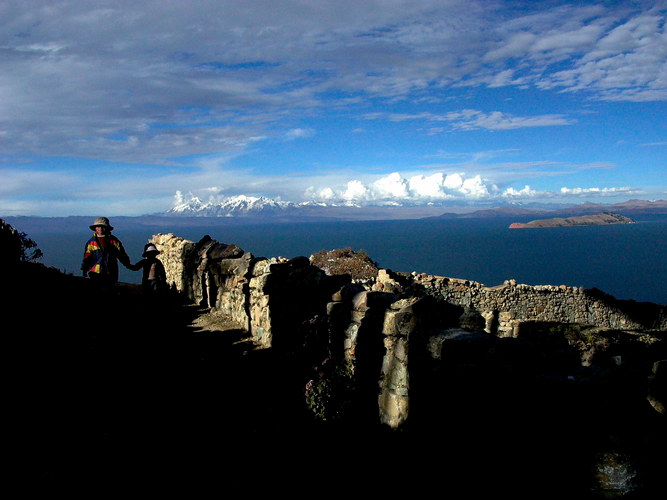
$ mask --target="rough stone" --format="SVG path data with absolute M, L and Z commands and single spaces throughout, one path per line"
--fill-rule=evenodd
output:
M 459 357 L 470 363 L 488 363 L 487 368 L 515 363 L 515 368 L 531 373 L 554 366 L 561 370 L 547 375 L 552 379 L 575 377 L 576 369 L 629 369 L 639 363 L 625 353 L 639 351 L 637 346 L 649 346 L 657 337 L 650 333 L 667 331 L 667 314 L 663 305 L 633 305 L 634 309 L 598 291 L 550 285 L 532 286 L 521 284 L 512 279 L 497 287 L 490 288 L 473 281 L 414 273 L 397 273 L 380 269 L 375 280 L 353 283 L 348 275 L 330 275 L 312 264 L 309 258 L 255 257 L 233 245 L 220 244 L 206 237 L 196 243 L 169 234 L 154 236 L 152 240 L 160 251 L 170 284 L 194 302 L 202 303 L 229 316 L 238 324 L 244 325 L 258 346 L 290 351 L 302 349 L 309 337 L 330 343 L 314 351 L 332 353 L 351 363 L 354 371 L 374 379 L 380 420 L 393 428 L 399 427 L 410 418 L 411 372 L 427 370 L 428 364 L 418 365 L 429 358 L 435 367 Z M 553 343 L 554 334 L 544 335 L 540 349 L 533 338 L 534 325 L 580 325 L 605 331 L 643 331 L 647 337 L 627 335 L 623 337 L 584 332 L 556 343 L 547 356 L 545 349 Z M 664 393 L 654 389 L 648 400 L 657 411 L 664 412 Z M 662 383 L 664 369 L 658 363 L 650 379 L 655 389 Z

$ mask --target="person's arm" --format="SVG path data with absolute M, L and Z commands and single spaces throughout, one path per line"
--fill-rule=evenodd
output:
M 127 268 L 132 270 L 130 259 L 121 241 L 117 238 L 115 238 L 117 253 L 117 257 L 120 262 Z
M 89 269 L 91 268 L 90 262 L 92 259 L 92 255 L 90 251 L 90 241 L 87 241 L 84 250 L 84 254 L 81 266 L 81 270 L 84 277 L 87 277 Z
M 131 264 L 131 262 L 129 266 L 127 266 L 129 270 L 136 271 L 141 270 L 144 265 L 145 261 L 145 259 L 142 259 L 135 264 Z

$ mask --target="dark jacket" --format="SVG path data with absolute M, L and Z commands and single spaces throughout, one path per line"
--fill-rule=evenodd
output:
M 81 269 L 86 274 L 94 273 L 114 281 L 118 281 L 118 260 L 126 267 L 130 268 L 130 259 L 119 239 L 112 235 L 107 235 L 105 247 L 103 250 L 97 236 L 91 237 L 86 244 L 84 252 L 84 256 Z
M 166 275 L 164 267 L 162 263 L 159 259 L 152 257 L 154 258 L 145 258 L 130 266 L 130 269 L 135 270 L 143 269 L 142 278 L 142 284 L 143 286 L 152 290 L 158 290 L 166 285 Z

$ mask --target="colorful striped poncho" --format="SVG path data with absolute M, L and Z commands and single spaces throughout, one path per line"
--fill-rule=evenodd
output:
M 103 245 L 97 236 L 91 237 L 86 244 L 81 270 L 85 273 L 95 273 L 100 276 L 103 276 L 114 281 L 118 281 L 118 260 L 126 267 L 130 268 L 130 259 L 125 250 L 120 240 L 111 234 L 104 237 L 106 241 Z

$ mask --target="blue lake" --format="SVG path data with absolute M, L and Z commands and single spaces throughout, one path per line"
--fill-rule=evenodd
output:
M 499 285 L 509 278 L 530 285 L 550 284 L 597 288 L 620 299 L 667 303 L 667 264 L 667 218 L 620 225 L 510 230 L 508 220 L 469 219 L 447 220 L 352 221 L 316 223 L 294 223 L 239 225 L 219 224 L 195 227 L 151 227 L 123 229 L 118 223 L 114 232 L 123 242 L 133 262 L 140 259 L 143 246 L 152 234 L 170 232 L 196 242 L 207 234 L 221 243 L 235 244 L 256 256 L 271 257 L 309 256 L 319 251 L 347 247 L 365 251 L 382 267 L 405 272 L 413 271 L 477 281 L 488 286 Z M 28 232 L 44 254 L 42 263 L 78 275 L 85 241 L 92 235 L 86 226 L 81 231 L 55 232 L 46 229 Z M 136 283 L 140 281 L 140 274 L 121 268 L 121 281 Z

